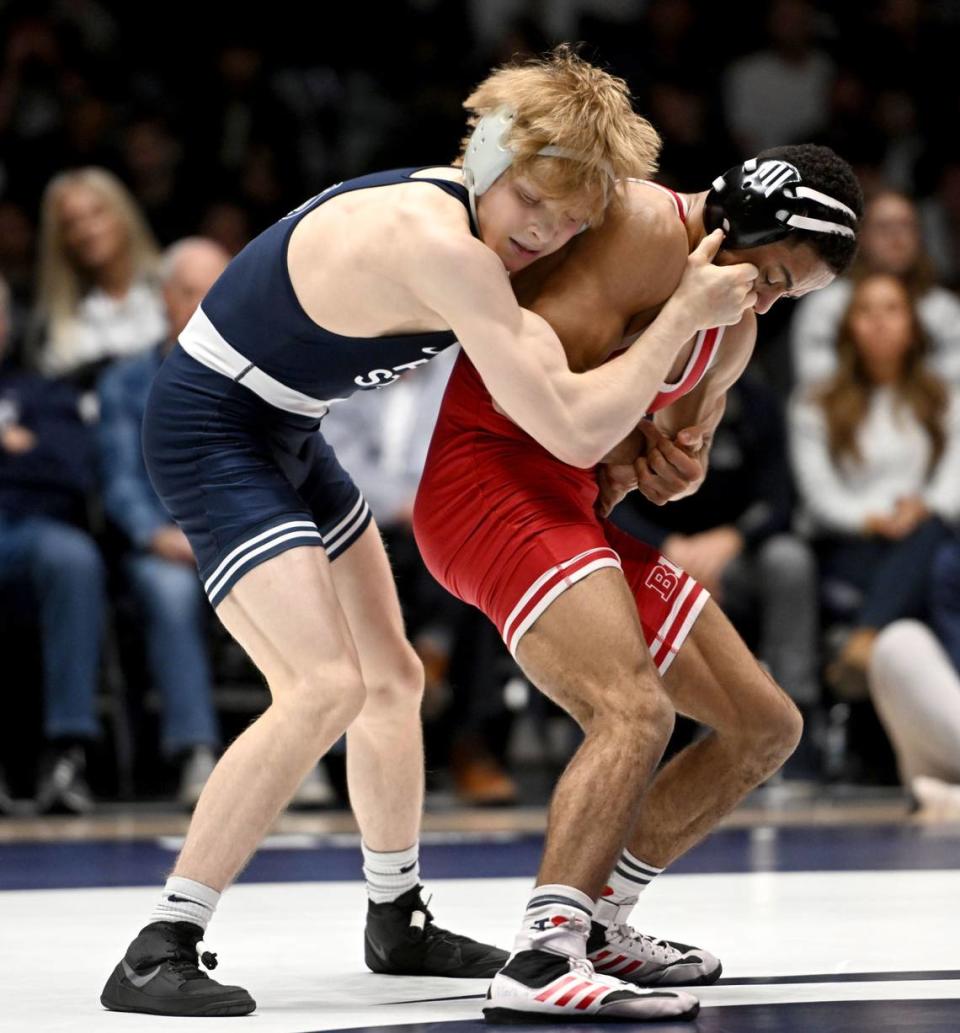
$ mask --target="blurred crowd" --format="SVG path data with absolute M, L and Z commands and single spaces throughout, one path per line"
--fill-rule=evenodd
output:
M 629 80 L 636 102 L 664 136 L 660 181 L 695 192 L 737 161 L 771 144 L 827 142 L 853 164 L 868 197 L 858 261 L 850 276 L 795 304 L 784 301 L 762 322 L 756 362 L 731 394 L 700 493 L 662 508 L 630 495 L 614 518 L 702 580 L 807 717 L 807 732 L 786 777 L 902 782 L 919 806 L 932 813 L 960 814 L 960 297 L 960 148 L 948 132 L 960 114 L 960 89 L 943 75 L 960 36 L 960 1 L 879 0 L 838 5 L 791 0 L 725 6 L 684 0 L 398 0 L 339 7 L 335 27 L 317 10 L 274 4 L 270 17 L 206 24 L 178 0 L 145 21 L 140 10 L 99 0 L 0 2 L 0 642 L 8 717 L 0 745 L 0 814 L 28 796 L 38 810 L 89 811 L 96 796 L 170 794 L 192 805 L 231 728 L 262 701 L 262 689 L 216 627 L 196 579 L 189 545 L 152 492 L 139 450 L 139 428 L 151 377 L 196 305 L 233 254 L 270 223 L 330 182 L 379 168 L 446 163 L 464 130 L 460 100 L 488 66 L 567 38 L 589 40 L 586 52 Z M 524 797 L 523 772 L 536 765 L 562 765 L 577 739 L 566 719 L 531 691 L 485 618 L 445 594 L 423 569 L 410 530 L 413 498 L 450 361 L 442 358 L 381 395 L 361 394 L 325 419 L 324 431 L 370 501 L 394 563 L 409 633 L 425 665 L 428 764 L 434 784 L 470 804 L 507 804 Z M 300 803 L 330 803 L 343 796 L 336 755 L 301 787 Z M 87 768 L 106 752 L 121 775 Z M 42 750 L 25 750 L 33 720 Z M 164 769 L 165 783 L 144 776 L 145 767 Z M 147 709 L 154 722 L 129 720 Z

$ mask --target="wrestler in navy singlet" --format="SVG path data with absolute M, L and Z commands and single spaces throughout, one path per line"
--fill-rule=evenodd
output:
M 382 388 L 454 343 L 453 331 L 354 338 L 326 331 L 305 313 L 294 291 L 287 266 L 287 244 L 300 219 L 328 200 L 346 192 L 408 182 L 429 182 L 458 199 L 470 213 L 467 191 L 459 182 L 411 176 L 419 169 L 403 169 L 360 177 L 330 187 L 264 231 L 240 251 L 207 294 L 157 375 L 148 402 L 142 440 L 148 470 L 159 496 L 191 542 L 208 597 L 215 606 L 243 573 L 286 549 L 303 545 L 323 546 L 332 560 L 356 541 L 370 522 L 370 508 L 317 429 L 330 404 L 357 391 Z

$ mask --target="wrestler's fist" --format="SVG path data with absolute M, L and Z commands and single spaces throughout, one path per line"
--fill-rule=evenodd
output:
M 705 468 L 700 454 L 703 447 L 704 434 L 702 428 L 695 426 L 684 428 L 672 439 L 661 432 L 652 421 L 644 421 L 640 426 L 645 438 L 645 446 L 634 464 L 638 489 L 648 500 L 660 506 L 694 493 L 700 486 L 705 476 Z
M 757 300 L 754 284 L 758 274 L 757 268 L 748 262 L 721 266 L 712 264 L 723 240 L 723 232 L 718 229 L 704 238 L 688 257 L 685 272 L 670 303 L 681 307 L 692 323 L 694 332 L 716 326 L 734 325 L 739 322 L 745 310 L 751 308 Z

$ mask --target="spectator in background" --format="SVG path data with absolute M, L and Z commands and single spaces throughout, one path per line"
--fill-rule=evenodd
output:
M 220 735 L 212 700 L 211 674 L 206 639 L 208 609 L 196 571 L 194 556 L 185 534 L 172 521 L 151 486 L 144 463 L 140 439 L 143 415 L 151 382 L 164 357 L 202 299 L 230 260 L 220 246 L 201 238 L 189 238 L 172 245 L 163 256 L 159 273 L 169 332 L 150 352 L 118 361 L 108 368 L 99 381 L 100 419 L 98 430 L 105 511 L 110 522 L 121 531 L 129 548 L 123 558 L 124 571 L 141 612 L 150 676 L 162 699 L 162 753 L 180 765 L 179 801 L 189 806 L 194 805 L 216 761 Z
M 791 346 L 796 386 L 805 388 L 832 375 L 837 367 L 837 332 L 853 293 L 853 281 L 857 276 L 884 273 L 900 278 L 912 295 L 923 330 L 932 345 L 928 361 L 932 370 L 953 386 L 960 387 L 960 298 L 936 283 L 933 267 L 923 248 L 918 212 L 912 201 L 901 194 L 886 191 L 873 197 L 866 206 L 859 237 L 860 249 L 852 277 L 837 278 L 832 284 L 800 301 L 791 326 Z
M 69 98 L 69 75 L 60 40 L 49 21 L 37 13 L 24 13 L 5 28 L 3 57 L 0 66 L 0 164 L 4 178 L 16 196 L 32 207 L 36 199 L 36 178 L 41 181 L 57 167 L 61 157 L 64 111 Z M 29 161 L 17 159 L 22 155 L 30 155 Z
M 893 743 L 903 784 L 909 787 L 923 815 L 939 821 L 960 819 L 960 539 L 954 537 L 942 546 L 936 558 L 932 575 L 930 604 L 932 628 L 916 620 L 894 622 L 877 637 L 868 675 L 875 707 Z
M 29 217 L 21 206 L 11 201 L 0 201 L 0 277 L 6 281 L 11 297 L 12 342 L 14 349 L 21 343 L 27 322 L 35 277 L 35 229 Z
M 302 193 L 297 150 L 300 135 L 295 114 L 276 90 L 267 52 L 253 30 L 226 25 L 213 45 L 214 60 L 206 62 L 190 106 L 178 123 L 178 135 L 194 162 L 196 179 L 207 196 L 227 182 L 239 190 L 244 206 L 255 209 L 255 232 L 286 212 L 288 199 Z M 224 39 L 224 34 L 233 32 L 235 37 Z
M 58 174 L 46 187 L 41 211 L 39 276 L 35 331 L 40 337 L 38 360 L 42 373 L 69 378 L 82 387 L 90 386 L 107 361 L 147 350 L 166 334 L 166 317 L 154 274 L 158 253 L 155 240 L 129 192 L 113 174 L 101 168 L 90 167 Z
M 479 612 L 452 597 L 431 577 L 420 556 L 412 530 L 413 505 L 443 392 L 459 349 L 449 349 L 410 377 L 404 377 L 381 396 L 379 392 L 363 392 L 333 407 L 323 421 L 323 434 L 366 497 L 387 547 L 398 588 L 407 633 L 424 665 L 426 680 L 424 710 L 434 717 L 447 705 L 458 714 L 447 755 L 458 795 L 465 803 L 494 804 L 513 802 L 517 788 L 500 766 L 493 743 L 487 741 L 487 726 L 503 706 L 497 659 L 509 659 L 495 630 Z M 455 697 L 451 702 L 442 699 L 449 683 Z
M 807 711 L 819 701 L 817 646 L 819 633 L 816 571 L 812 552 L 804 541 L 790 534 L 794 491 L 786 458 L 787 449 L 783 413 L 773 390 L 748 373 L 728 390 L 726 410 L 713 441 L 707 477 L 697 493 L 661 508 L 633 491 L 615 511 L 613 521 L 634 536 L 654 546 L 707 587 L 748 640 L 755 640 L 758 656 L 798 706 Z
M 933 555 L 947 533 L 942 520 L 960 515 L 960 409 L 956 390 L 951 390 L 925 366 L 926 337 L 907 285 L 889 274 L 877 273 L 858 283 L 837 337 L 838 371 L 827 383 L 798 393 L 791 410 L 791 448 L 800 494 L 814 534 L 820 559 L 825 604 L 852 620 L 853 630 L 836 662 L 828 670 L 828 678 L 840 694 L 852 697 L 865 694 L 865 674 L 877 633 L 894 620 L 922 614 Z
M 955 289 L 960 287 L 960 158 L 954 156 L 943 163 L 937 177 L 936 192 L 922 204 L 924 229 L 930 244 L 930 251 L 945 282 Z
M 213 240 L 226 250 L 231 257 L 239 253 L 253 236 L 248 212 L 238 203 L 230 200 L 213 201 L 204 211 L 200 224 L 200 233 Z
M 831 59 L 815 46 L 814 12 L 806 0 L 775 0 L 770 8 L 767 26 L 769 38 L 769 48 L 735 61 L 725 73 L 724 92 L 727 122 L 743 153 L 752 154 L 767 148 L 813 137 L 827 126 L 830 106 L 830 93 L 835 70 Z
M 96 546 L 85 528 L 86 502 L 94 483 L 93 441 L 79 414 L 79 397 L 70 386 L 32 374 L 13 371 L 3 360 L 8 331 L 9 291 L 0 280 L 0 592 L 19 603 L 21 594 L 29 599 L 23 611 L 36 613 L 42 643 L 45 751 L 41 763 L 35 799 L 39 811 L 64 810 L 80 814 L 91 810 L 94 802 L 85 779 L 85 745 L 99 734 L 95 703 L 105 599 L 103 564 Z
M 163 244 L 168 245 L 186 234 L 196 224 L 197 206 L 190 192 L 194 177 L 184 172 L 183 146 L 164 117 L 155 114 L 136 117 L 125 127 L 122 138 L 122 154 L 126 177 L 146 219 Z

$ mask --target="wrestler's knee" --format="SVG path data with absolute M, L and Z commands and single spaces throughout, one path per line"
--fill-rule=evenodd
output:
M 648 657 L 640 656 L 635 662 L 619 665 L 614 675 L 607 678 L 604 683 L 591 685 L 591 718 L 586 728 L 587 732 L 603 730 L 624 740 L 625 749 L 641 748 L 642 744 L 657 743 L 665 745 L 671 734 L 675 723 L 675 709 L 657 673 Z
M 803 718 L 798 708 L 786 693 L 758 665 L 756 670 L 757 686 L 749 695 L 750 701 L 749 713 L 744 715 L 737 732 L 742 744 L 742 756 L 746 762 L 759 769 L 759 774 L 764 775 L 777 770 L 791 755 L 799 743 L 803 730 Z
M 345 659 L 334 662 L 319 663 L 292 673 L 284 677 L 271 679 L 270 686 L 273 696 L 273 706 L 291 718 L 288 724 L 295 733 L 305 737 L 328 736 L 331 724 L 343 730 L 353 721 L 363 708 L 366 698 L 366 689 L 359 670 L 352 662 Z
M 388 661 L 365 675 L 366 699 L 365 714 L 401 709 L 419 711 L 424 689 L 424 666 L 412 646 L 404 642 L 391 654 Z

